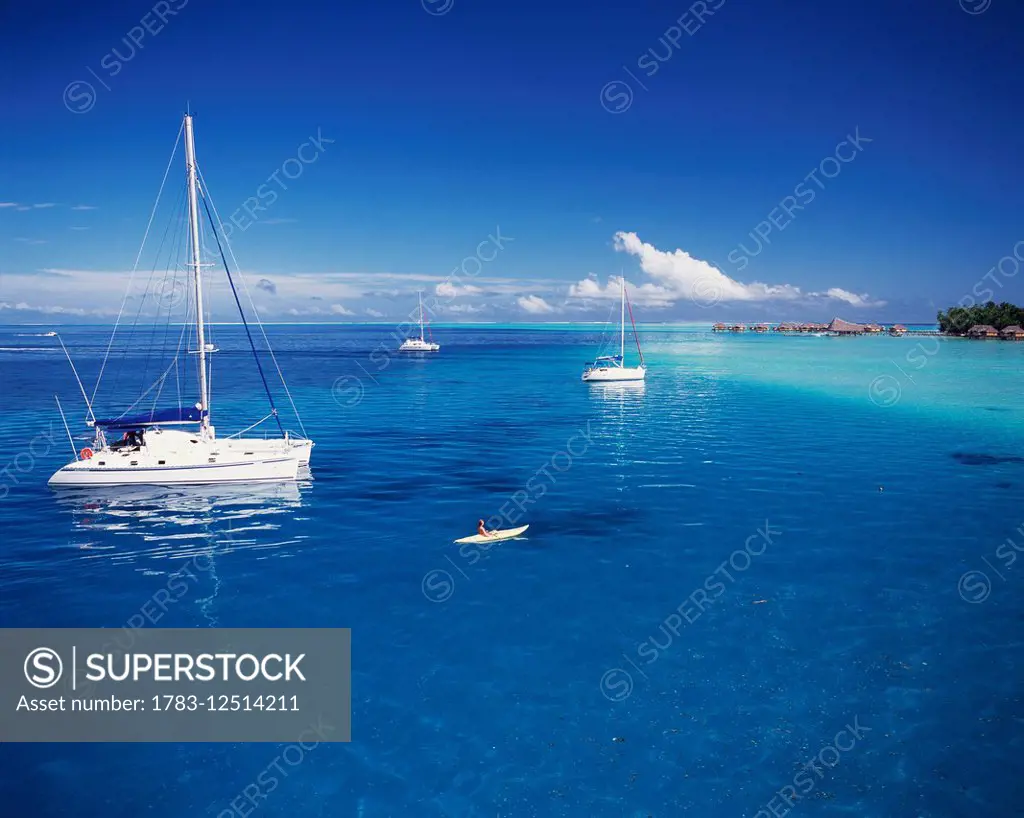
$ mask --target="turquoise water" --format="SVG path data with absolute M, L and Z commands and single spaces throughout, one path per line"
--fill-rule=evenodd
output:
M 793 791 L 798 814 L 957 816 L 1018 814 L 1023 789 L 1016 771 L 1021 746 L 1024 574 L 1014 544 L 1024 550 L 1024 344 L 905 337 L 845 339 L 713 334 L 700 327 L 644 329 L 643 344 L 651 374 L 642 389 L 580 384 L 580 365 L 616 337 L 602 328 L 434 327 L 442 352 L 429 357 L 374 356 L 389 327 L 268 327 L 309 435 L 316 440 L 311 481 L 256 491 L 192 490 L 54 494 L 44 482 L 71 452 L 52 398 L 81 418 L 68 365 L 52 340 L 0 327 L 0 376 L 8 412 L 0 434 L 7 492 L 0 502 L 0 622 L 5 626 L 123 626 L 189 558 L 212 555 L 212 564 L 168 610 L 159 627 L 332 626 L 353 628 L 353 742 L 312 749 L 252 805 L 231 803 L 281 755 L 285 745 L 7 745 L 0 748 L 0 802 L 10 815 L 151 816 L 589 816 L 766 815 Z M 223 432 L 233 411 L 263 403 L 237 328 L 217 327 L 213 418 Z M 483 517 L 517 516 L 517 497 L 531 536 L 476 554 L 450 544 Z M 87 383 L 94 380 L 107 334 L 96 327 L 62 332 Z M 126 387 L 144 381 L 138 362 L 119 375 Z

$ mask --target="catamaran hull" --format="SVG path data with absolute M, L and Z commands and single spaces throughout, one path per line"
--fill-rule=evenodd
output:
M 89 460 L 75 462 L 57 471 L 49 480 L 49 486 L 72 487 L 138 485 L 168 486 L 173 485 L 197 485 L 289 481 L 297 480 L 300 461 L 296 455 L 278 458 L 245 462 L 217 464 L 203 464 L 183 466 L 90 466 Z
M 583 373 L 582 378 L 583 382 L 607 382 L 640 381 L 645 380 L 646 370 L 640 367 L 608 367 L 604 368 L 592 369 Z

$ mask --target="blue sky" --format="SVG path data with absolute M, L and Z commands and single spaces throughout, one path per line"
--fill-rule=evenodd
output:
M 1020 182 L 1024 58 L 1018 49 L 1024 9 L 1010 0 L 869 0 L 845 5 L 806 0 L 754 5 L 733 0 L 675 3 L 460 0 L 280 4 L 202 0 L 120 1 L 100 6 L 62 2 L 0 10 L 4 119 L 0 146 L 0 322 L 106 320 L 117 312 L 187 103 L 195 115 L 199 162 L 222 220 L 240 212 L 230 241 L 262 314 L 267 320 L 387 320 L 406 316 L 419 288 L 437 296 L 437 320 L 602 320 L 618 290 L 611 277 L 626 274 L 642 321 L 795 319 L 930 320 L 937 309 L 960 301 L 1024 236 L 1024 187 Z M 1024 302 L 1024 275 L 998 274 L 994 298 Z M 179 150 L 163 202 L 173 209 L 184 172 Z M 264 209 L 247 216 L 243 204 L 269 183 L 278 195 L 256 197 Z M 167 224 L 161 208 L 152 233 L 159 238 Z

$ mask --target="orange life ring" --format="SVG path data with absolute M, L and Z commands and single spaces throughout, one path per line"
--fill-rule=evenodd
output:
M 85 446 L 80 452 L 80 456 L 83 460 L 87 460 L 93 457 L 93 452 L 91 448 Z

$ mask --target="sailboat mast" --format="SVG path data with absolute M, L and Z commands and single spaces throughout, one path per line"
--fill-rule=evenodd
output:
M 184 122 L 186 141 L 186 158 L 189 206 L 189 228 L 191 248 L 191 265 L 193 269 L 195 286 L 198 353 L 200 389 L 200 407 L 202 414 L 201 427 L 205 432 L 209 427 L 209 409 L 202 279 L 201 275 L 197 189 L 197 177 L 192 116 L 186 114 Z
M 422 291 L 418 291 L 419 305 L 419 320 L 421 333 L 420 340 L 425 342 L 424 323 L 422 301 Z
M 624 361 L 624 324 L 625 302 L 625 293 L 624 276 L 620 278 L 621 294 L 620 315 L 620 358 Z

